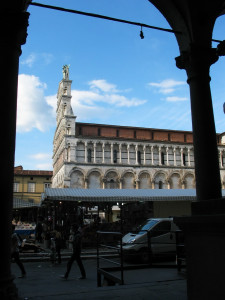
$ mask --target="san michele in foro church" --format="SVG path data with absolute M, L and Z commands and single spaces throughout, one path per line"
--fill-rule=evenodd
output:
M 57 124 L 54 137 L 53 160 L 53 169 L 52 188 L 59 188 L 130 189 L 195 189 L 195 183 L 193 137 L 192 132 L 186 131 L 168 130 L 114 125 L 96 124 L 76 122 L 76 117 L 73 112 L 71 105 L 71 89 L 72 81 L 69 77 L 69 68 L 66 64 L 63 68 L 63 78 L 59 84 L 57 96 L 57 105 L 56 116 Z M 220 169 L 222 188 L 225 189 L 225 133 L 217 134 Z M 210 176 L 210 170 L 208 170 L 208 176 Z

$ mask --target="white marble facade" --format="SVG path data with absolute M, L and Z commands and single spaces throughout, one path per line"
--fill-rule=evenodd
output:
M 72 81 L 65 77 L 59 84 L 57 108 L 57 125 L 54 138 L 53 161 L 53 178 L 52 187 L 91 188 L 108 188 L 131 189 L 186 189 L 195 188 L 194 160 L 193 145 L 189 143 L 143 140 L 114 138 L 95 136 L 88 137 L 76 133 L 76 118 L 73 113 L 71 106 L 71 85 Z M 221 175 L 221 181 L 224 189 L 225 175 L 225 148 L 223 144 L 219 144 L 219 156 Z M 209 171 L 209 176 L 213 176 Z

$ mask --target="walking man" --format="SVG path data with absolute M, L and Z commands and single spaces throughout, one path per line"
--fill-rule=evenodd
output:
M 12 225 L 12 229 L 11 246 L 11 258 L 15 260 L 15 262 L 19 267 L 21 271 L 21 276 L 19 276 L 19 278 L 23 278 L 26 277 L 26 272 L 22 262 L 21 261 L 19 255 L 19 251 L 20 241 L 18 236 L 16 232 L 15 231 L 15 225 Z
M 80 256 L 81 252 L 81 234 L 79 230 L 79 226 L 77 224 L 72 226 L 72 240 L 71 240 L 73 247 L 73 253 L 69 260 L 67 264 L 67 269 L 65 275 L 61 278 L 67 279 L 71 269 L 73 263 L 76 259 L 76 261 L 79 267 L 81 273 L 81 277 L 78 279 L 86 279 L 86 273 Z

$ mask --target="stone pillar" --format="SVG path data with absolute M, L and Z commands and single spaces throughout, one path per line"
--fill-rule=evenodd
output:
M 159 158 L 159 165 L 162 165 L 162 161 L 161 152 L 161 147 L 159 147 L 158 150 L 159 154 L 158 152 Z
M 70 161 L 76 162 L 77 161 L 76 156 L 76 150 L 77 144 L 72 145 L 69 147 L 71 147 L 70 156 Z
M 87 163 L 87 142 L 85 142 L 85 154 L 84 155 L 85 163 Z
M 102 146 L 102 163 L 106 162 L 105 161 L 104 159 L 105 157 L 105 143 L 103 143 Z
M 221 149 L 219 152 L 219 157 L 220 165 L 221 169 L 223 167 L 223 163 L 222 154 L 223 153 Z
M 122 144 L 119 144 L 119 162 L 121 165 L 122 161 Z
M 135 163 L 137 166 L 138 162 L 138 145 L 135 145 L 136 161 Z
M 173 148 L 174 156 L 174 166 L 176 166 L 176 147 Z
M 180 149 L 181 161 L 181 166 L 184 166 L 183 153 L 183 148 Z
M 151 160 L 153 166 L 154 164 L 154 148 L 155 147 L 151 146 Z
M 167 166 L 169 166 L 169 148 L 167 146 L 166 150 L 166 154 Z
M 144 159 L 143 163 L 145 166 L 146 162 L 146 147 L 144 144 L 143 149 L 143 153 Z
M 113 144 L 111 144 L 111 164 L 113 164 Z
M 210 86 L 210 81 L 209 70 L 211 65 L 218 60 L 218 56 L 216 50 L 211 48 L 202 46 L 200 42 L 195 44 L 191 44 L 189 51 L 183 53 L 178 57 L 176 59 L 176 63 L 178 68 L 186 70 L 188 78 L 187 82 L 188 82 L 190 88 L 192 119 L 193 136 L 194 146 L 195 170 L 196 178 L 196 192 L 198 201 L 205 201 L 211 199 L 217 199 L 221 198 L 221 184 L 219 166 L 217 142 L 214 119 Z M 213 176 L 206 176 L 208 173 L 208 169 Z
M 190 148 L 188 148 L 188 166 L 191 166 L 190 155 Z
M 94 152 L 94 161 L 92 162 L 96 163 L 96 143 L 93 144 Z
M 128 143 L 127 148 L 127 154 L 128 160 L 127 158 L 127 163 L 130 164 L 130 153 L 129 152 L 130 146 Z
M 0 291 L 1 299 L 17 299 L 17 289 L 14 283 L 10 268 L 11 260 L 11 226 L 12 218 L 13 196 L 14 159 L 15 147 L 16 125 L 17 94 L 19 58 L 21 54 L 21 45 L 26 44 L 27 31 L 29 15 L 26 11 L 28 5 L 26 1 L 11 0 L 13 1 L 3 1 L 1 10 L 2 9 L 0 21 L 1 25 L 1 41 L 0 45 L 2 78 L 1 83 L 4 90 L 7 94 L 7 101 L 2 102 L 4 111 L 0 119 L 0 125 L 3 130 L 1 132 L 1 138 L 5 145 L 1 149 L 1 157 L 3 158 L 1 162 L 1 172 L 5 175 L 1 177 L 1 193 L 5 200 L 1 204 L 0 229 L 1 227 L 1 240 L 0 255 L 1 259 L 0 268 Z

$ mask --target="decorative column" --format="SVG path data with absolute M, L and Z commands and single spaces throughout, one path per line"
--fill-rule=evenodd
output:
M 72 143 L 70 147 L 71 147 L 70 157 L 70 161 L 76 162 L 77 161 L 76 154 L 76 149 L 77 145 L 75 142 L 74 146 Z
M 88 187 L 88 178 L 86 176 L 84 179 L 85 187 L 83 188 L 87 189 Z
M 137 166 L 138 162 L 138 145 L 135 145 L 136 161 L 135 163 Z
M 169 166 L 169 148 L 167 146 L 166 150 L 166 154 L 167 166 Z
M 174 156 L 174 166 L 178 165 L 176 163 L 176 147 L 173 148 Z
M 93 144 L 94 152 L 94 157 L 93 162 L 96 163 L 96 143 Z
M 122 161 L 122 144 L 119 144 L 119 162 L 121 165 Z
M 190 155 L 190 148 L 188 148 L 188 166 L 191 166 Z
M 102 143 L 102 161 L 103 165 L 105 162 L 104 157 L 105 159 L 105 143 Z
M 111 145 L 111 164 L 113 164 L 113 142 Z
M 180 149 L 181 161 L 181 166 L 184 166 L 183 153 L 183 148 Z
M 0 255 L 1 259 L 0 268 L 0 291 L 1 299 L 17 299 L 17 289 L 13 281 L 14 277 L 12 276 L 10 268 L 11 262 L 11 238 L 12 228 L 11 224 L 12 220 L 13 194 L 14 163 L 16 128 L 17 93 L 19 58 L 21 54 L 21 45 L 26 44 L 27 31 L 29 15 L 26 11 L 28 6 L 28 1 L 23 1 L 14 0 L 10 1 L 3 1 L 1 4 L 1 16 L 0 20 L 1 36 L 0 50 L 1 56 L 1 69 L 2 73 L 1 78 L 1 84 L 7 94 L 7 98 L 2 107 L 3 111 L 0 120 L 0 125 L 2 129 L 1 134 L 1 138 L 5 145 L 1 149 L 1 157 L 3 158 L 1 162 L 1 172 L 5 175 L 1 177 L 1 192 L 6 200 L 1 203 L 0 223 L 1 233 L 1 240 Z
M 136 189 L 139 189 L 140 180 L 138 179 L 137 178 L 135 182 L 136 184 Z
M 153 166 L 154 164 L 154 148 L 155 147 L 151 146 L 151 160 Z
M 143 163 L 145 166 L 146 162 L 146 147 L 144 144 L 143 149 L 143 156 L 144 160 Z
M 223 155 L 222 157 L 223 153 L 221 149 L 219 152 L 219 156 L 220 166 L 222 169 L 223 165 Z
M 130 164 L 130 156 L 129 149 L 130 151 L 130 146 L 128 143 L 127 148 L 127 163 Z
M 161 154 L 161 147 L 158 148 L 159 161 L 159 165 L 162 165 L 162 160 L 161 157 L 162 159 Z
M 152 189 L 155 189 L 155 183 L 156 182 L 152 181 Z
M 85 163 L 87 163 L 87 142 L 85 142 L 85 156 L 84 154 L 85 158 Z

